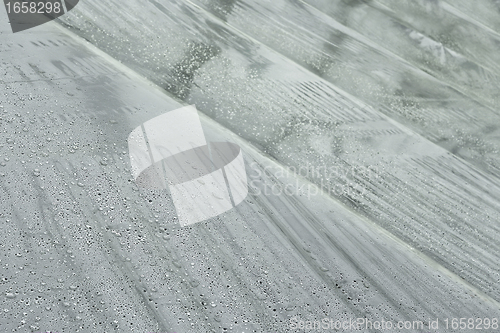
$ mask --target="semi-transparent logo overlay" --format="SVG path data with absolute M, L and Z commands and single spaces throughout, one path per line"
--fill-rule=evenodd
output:
M 242 202 L 248 194 L 247 178 L 243 156 L 239 146 L 229 142 L 213 142 L 207 143 L 195 105 L 191 105 L 165 113 L 146 122 L 132 131 L 128 138 L 128 143 L 133 176 L 139 187 L 169 189 L 181 226 L 193 224 L 221 214 Z
M 30 0 L 26 1 L 20 0 L 4 0 L 5 7 L 8 15 L 10 25 L 14 33 L 29 29 L 41 25 L 61 16 L 73 9 L 78 4 L 79 0 Z

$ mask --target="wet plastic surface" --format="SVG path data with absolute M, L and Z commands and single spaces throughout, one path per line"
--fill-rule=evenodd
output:
M 422 2 L 328 2 L 172 1 L 83 1 L 58 23 L 53 22 L 13 36 L 7 23 L 1 26 L 0 137 L 1 234 L 0 331 L 107 332 L 290 332 L 291 317 L 306 320 L 369 318 L 374 321 L 424 321 L 451 318 L 499 318 L 500 202 L 497 67 L 499 29 L 490 10 L 481 24 L 465 10 L 467 3 Z M 241 147 L 248 171 L 250 195 L 236 208 L 208 221 L 180 228 L 172 200 L 166 191 L 139 189 L 132 176 L 127 141 L 128 135 L 145 121 L 188 104 L 195 104 L 204 115 L 201 120 L 207 141 L 230 141 Z

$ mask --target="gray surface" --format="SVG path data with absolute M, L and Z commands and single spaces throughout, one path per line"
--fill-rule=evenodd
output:
M 1 99 L 0 167 L 1 203 L 1 268 L 0 331 L 109 332 L 222 332 L 289 332 L 290 317 L 312 320 L 367 317 L 373 320 L 421 320 L 455 318 L 500 317 L 499 236 L 500 182 L 498 176 L 498 112 L 495 91 L 479 86 L 467 86 L 475 68 L 465 64 L 460 79 L 453 76 L 453 63 L 430 74 L 426 63 L 407 47 L 396 23 L 388 39 L 361 17 L 364 13 L 380 24 L 389 10 L 373 9 L 382 4 L 344 6 L 351 18 L 339 23 L 341 10 L 333 6 L 323 14 L 303 3 L 286 1 L 248 5 L 245 1 L 198 3 L 206 9 L 182 1 L 109 1 L 105 3 L 86 0 L 63 18 L 64 24 L 100 48 L 102 52 L 54 22 L 13 36 L 5 23 L 0 29 Z M 146 120 L 191 102 L 206 115 L 201 120 L 209 141 L 231 141 L 243 148 L 252 192 L 238 208 L 214 219 L 180 229 L 170 197 L 161 191 L 139 191 L 131 178 L 126 139 L 130 132 Z M 484 47 L 466 57 L 491 71 L 490 84 L 495 85 L 495 40 L 498 28 L 484 20 L 491 30 L 478 27 L 476 42 Z M 337 171 L 334 176 L 308 173 L 303 177 L 283 176 L 282 168 L 313 169 L 322 167 Z M 265 194 L 265 189 L 288 184 L 313 191 L 291 195 Z M 450 41 L 472 40 L 453 31 L 446 35 Z M 337 46 L 333 50 L 320 34 L 325 33 Z M 393 14 L 405 21 L 401 4 Z M 326 191 L 326 187 L 340 184 L 341 191 Z M 413 19 L 421 18 L 416 2 Z M 449 11 L 427 10 L 448 17 Z M 316 185 L 325 190 L 312 196 Z M 1 10 L 0 22 L 7 22 Z

